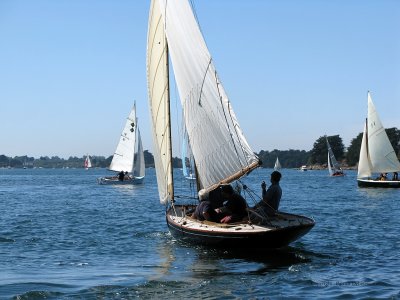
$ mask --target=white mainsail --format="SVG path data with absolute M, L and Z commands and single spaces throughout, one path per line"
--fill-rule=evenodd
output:
M 87 170 L 88 169 L 92 167 L 92 163 L 91 162 L 90 157 L 88 154 L 85 159 L 84 166 Z
M 134 159 L 134 151 L 136 135 L 137 126 L 136 111 L 136 106 L 135 103 L 127 119 L 119 140 L 118 144 L 112 159 L 109 169 L 118 172 L 122 171 L 126 172 L 131 173 L 133 169 Z
M 212 59 L 189 4 L 187 0 L 153 0 L 151 6 L 148 41 L 148 76 L 149 94 L 153 125 L 156 138 L 156 147 L 155 152 L 159 151 L 167 159 L 168 153 L 162 149 L 161 145 L 168 142 L 159 143 L 170 136 L 159 136 L 161 131 L 167 135 L 170 122 L 165 106 L 167 101 L 168 81 L 164 76 L 168 73 L 163 69 L 167 64 L 165 39 L 161 35 L 165 33 L 169 52 L 174 69 L 174 73 L 183 109 L 185 125 L 189 136 L 190 146 L 196 161 L 199 188 L 212 189 L 220 183 L 227 183 L 239 178 L 259 165 L 259 161 L 246 141 L 232 108 L 231 104 L 217 75 Z M 156 170 L 166 174 L 166 165 L 164 161 Z M 160 196 L 162 203 L 166 193 L 160 190 Z M 160 119 L 160 114 L 166 115 Z
M 275 171 L 279 171 L 281 169 L 281 165 L 279 161 L 278 156 L 275 162 L 274 169 Z
M 400 164 L 392 145 L 391 144 L 384 128 L 381 122 L 372 100 L 370 93 L 368 91 L 368 149 L 371 161 L 372 167 L 372 171 L 380 173 L 389 172 L 396 172 L 400 171 Z
M 369 91 L 368 94 L 368 115 L 366 124 L 364 130 L 362 143 L 360 151 L 358 178 L 370 177 L 372 173 L 400 172 L 400 163 L 392 146 L 374 105 Z

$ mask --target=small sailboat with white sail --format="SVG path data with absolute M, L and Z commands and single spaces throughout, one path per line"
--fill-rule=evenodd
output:
M 87 170 L 92 167 L 92 165 L 91 160 L 89 155 L 87 154 L 85 159 L 84 162 L 84 168 Z
M 281 169 L 282 168 L 278 158 L 277 156 L 274 166 L 274 170 L 276 171 L 280 171 Z
M 142 183 L 145 176 L 145 165 L 143 148 L 136 114 L 136 105 L 135 103 L 126 121 L 110 165 L 108 169 L 118 173 L 113 176 L 100 177 L 97 180 L 99 184 L 114 184 L 121 185 Z
M 190 180 L 194 180 L 196 179 L 195 174 L 195 166 L 193 154 L 191 150 L 188 138 L 188 135 L 185 129 L 184 129 L 182 145 L 182 157 L 181 155 L 182 163 L 182 167 L 183 175 L 186 179 Z
M 372 99 L 370 92 L 368 91 L 367 95 L 368 101 L 368 113 L 364 128 L 360 150 L 360 154 L 358 166 L 358 174 L 357 178 L 358 186 L 363 187 L 400 188 L 400 182 L 398 178 L 398 172 L 400 172 L 400 163 L 398 159 L 381 121 Z M 393 173 L 393 177 L 389 179 L 387 173 Z
M 179 239 L 197 244 L 227 247 L 251 247 L 274 248 L 285 246 L 309 232 L 315 223 L 309 217 L 280 212 L 270 217 L 261 217 L 261 221 L 255 222 L 248 216 L 238 222 L 226 224 L 207 221 L 200 221 L 190 216 L 196 206 L 192 198 L 176 194 L 172 165 L 172 143 L 170 103 L 170 78 L 169 57 L 173 66 L 173 72 L 177 86 L 184 119 L 195 164 L 197 190 L 201 195 L 218 191 L 220 186 L 244 179 L 246 175 L 260 166 L 261 162 L 249 145 L 241 129 L 230 102 L 216 71 L 213 60 L 209 52 L 188 0 L 152 0 L 150 8 L 147 47 L 147 78 L 153 139 L 153 147 L 160 203 L 167 205 L 166 221 L 172 235 Z
M 328 167 L 329 175 L 333 177 L 340 177 L 344 176 L 344 173 L 339 163 L 336 159 L 327 137 L 328 136 L 325 136 L 327 145 L 328 154 L 327 163 Z

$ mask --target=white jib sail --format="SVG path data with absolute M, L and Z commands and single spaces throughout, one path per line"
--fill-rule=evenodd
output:
M 164 16 L 166 34 L 169 52 L 174 69 L 174 73 L 183 109 L 185 124 L 189 137 L 190 145 L 195 159 L 199 183 L 201 188 L 211 188 L 220 182 L 228 182 L 243 175 L 258 165 L 258 159 L 248 144 L 243 134 L 229 100 L 217 75 L 212 59 L 189 4 L 187 0 L 159 0 L 161 11 Z
M 136 132 L 137 126 L 136 121 L 136 109 L 135 105 L 134 105 L 127 119 L 119 140 L 118 144 L 112 159 L 109 169 L 118 172 L 122 171 L 127 172 L 132 172 L 134 160 L 134 152 Z
M 173 199 L 172 153 L 170 124 L 169 93 L 168 66 L 168 52 L 165 34 L 165 26 L 158 0 L 152 0 L 150 9 L 149 18 L 147 42 L 147 78 L 149 101 L 152 128 L 153 144 L 154 148 L 153 150 L 160 202 L 164 204 L 169 200 Z
M 396 172 L 400 171 L 400 164 L 392 145 L 391 144 L 384 128 L 381 122 L 372 100 L 370 93 L 368 91 L 368 149 L 371 162 L 372 166 L 372 172 L 382 173 L 389 172 Z
M 363 133 L 361 145 L 360 150 L 359 160 L 358 167 L 358 173 L 357 177 L 360 178 L 370 178 L 372 174 L 372 167 L 369 156 L 368 151 L 368 147 L 367 142 L 368 140 L 367 125 L 365 122 Z
M 143 147 L 139 128 L 137 128 L 137 134 L 136 139 L 137 145 L 135 155 L 134 165 L 133 174 L 136 178 L 143 178 L 145 175 L 145 165 Z

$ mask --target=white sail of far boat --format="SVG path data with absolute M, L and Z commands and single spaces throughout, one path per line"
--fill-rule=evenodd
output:
M 84 166 L 86 170 L 87 170 L 92 167 L 92 163 L 91 162 L 90 157 L 87 153 L 84 163 Z
M 380 119 L 372 99 L 370 92 L 367 93 L 368 103 L 368 112 L 366 121 L 364 127 L 363 135 L 360 150 L 360 154 L 358 168 L 358 174 L 357 179 L 359 186 L 386 187 L 400 187 L 400 182 L 397 177 L 400 170 L 400 163 Z M 380 173 L 382 176 L 378 178 L 379 180 L 372 179 L 373 173 Z M 385 174 L 393 172 L 393 177 L 391 181 Z
M 328 153 L 328 160 L 327 158 L 328 163 L 327 163 L 330 176 L 343 176 L 344 174 L 341 168 L 341 166 L 336 159 L 327 137 L 328 136 L 325 136 L 327 145 Z
M 136 144 L 137 146 L 135 149 L 134 154 L 135 152 L 134 159 L 134 166 L 132 174 L 133 174 L 134 178 L 139 179 L 140 179 L 144 178 L 145 174 L 145 166 L 144 153 L 140 132 L 139 127 L 137 127 L 137 140 Z
M 182 164 L 182 168 L 183 174 L 186 179 L 192 180 L 196 179 L 195 176 L 195 169 L 193 153 L 192 153 L 188 138 L 188 135 L 185 129 L 183 129 L 182 152 L 181 156 Z
M 118 175 L 98 178 L 98 182 L 101 184 L 125 184 L 140 183 L 143 179 L 145 175 L 145 169 L 143 149 L 137 122 L 136 111 L 136 105 L 135 103 L 126 121 L 125 125 L 120 136 L 118 144 L 109 167 L 109 170 L 119 173 Z M 121 175 L 125 173 L 125 177 Z
M 274 166 L 274 170 L 276 171 L 280 171 L 281 169 L 281 165 L 277 156 Z
M 213 191 L 222 184 L 227 184 L 239 179 L 259 166 L 260 161 L 249 145 L 241 129 L 229 100 L 217 73 L 212 59 L 191 8 L 188 0 L 152 0 L 150 8 L 147 44 L 147 77 L 153 139 L 153 149 L 160 202 L 169 206 L 167 210 L 167 222 L 172 234 L 198 239 L 202 242 L 217 242 L 221 239 L 232 241 L 232 234 L 217 224 L 202 227 L 200 222 L 190 218 L 187 211 L 188 206 L 175 204 L 174 179 L 172 169 L 172 144 L 170 102 L 169 57 L 172 65 L 183 113 L 183 119 L 196 165 L 196 180 L 198 190 L 205 194 Z M 256 232 L 248 227 L 248 222 L 236 226 L 239 231 L 248 239 L 249 229 L 253 234 L 250 239 L 255 243 L 268 244 L 271 228 L 257 227 Z M 296 216 L 293 229 L 299 231 L 294 234 L 296 238 L 308 232 L 315 223 L 306 217 Z M 303 222 L 301 226 L 296 218 L 302 218 Z M 202 235 L 193 235 L 200 230 Z M 281 243 L 287 240 L 282 236 Z M 268 238 L 259 238 L 267 234 Z M 271 240 L 270 247 L 275 244 Z

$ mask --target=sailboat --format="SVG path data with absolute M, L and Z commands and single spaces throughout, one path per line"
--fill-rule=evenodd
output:
M 135 103 L 127 119 L 111 162 L 111 163 L 108 169 L 119 173 L 115 176 L 101 177 L 97 179 L 99 184 L 135 184 L 142 183 L 145 176 L 145 168 L 144 155 L 142 143 L 136 115 L 136 105 Z
M 84 163 L 84 168 L 87 170 L 92 167 L 92 163 L 91 162 L 90 157 L 87 153 Z
M 182 167 L 183 175 L 186 179 L 190 180 L 194 180 L 196 179 L 195 175 L 194 158 L 189 144 L 187 131 L 184 129 L 182 145 L 182 153 L 181 157 L 182 161 Z
M 358 186 L 365 187 L 400 188 L 400 182 L 396 176 L 400 170 L 400 163 L 392 146 L 374 105 L 370 92 L 368 91 L 367 95 L 368 101 L 368 113 L 364 128 L 360 150 L 360 154 L 358 166 L 358 174 L 357 178 Z M 385 175 L 389 172 L 393 172 L 393 179 L 391 180 Z M 373 173 L 381 173 L 380 177 L 372 178 Z
M 337 177 L 339 177 L 344 176 L 344 172 L 342 170 L 340 165 L 336 159 L 332 149 L 329 143 L 328 138 L 329 137 L 325 136 L 327 145 L 328 153 L 327 163 L 330 176 Z
M 277 156 L 274 166 L 274 170 L 276 171 L 280 171 L 281 169 L 281 165 Z
M 147 47 L 147 78 L 156 172 L 160 202 L 166 206 L 166 222 L 173 237 L 189 242 L 220 247 L 251 247 L 274 248 L 285 246 L 309 232 L 315 223 L 311 218 L 303 216 L 280 212 L 274 216 L 257 223 L 251 223 L 249 216 L 239 222 L 228 224 L 195 220 L 191 215 L 196 206 L 183 196 L 175 194 L 172 160 L 172 142 L 170 104 L 170 77 L 169 58 L 170 58 L 182 108 L 184 121 L 189 137 L 189 141 L 195 161 L 197 191 L 201 194 L 211 193 L 218 190 L 221 185 L 244 179 L 246 175 L 261 165 L 259 158 L 254 154 L 241 129 L 230 102 L 216 71 L 214 64 L 188 0 L 152 0 L 149 16 Z

